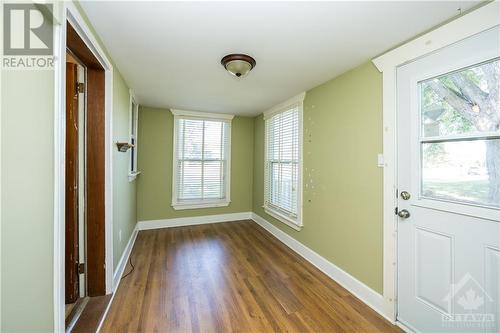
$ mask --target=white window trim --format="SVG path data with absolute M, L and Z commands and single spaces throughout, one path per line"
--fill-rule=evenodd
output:
M 384 222 L 384 277 L 383 286 L 385 303 L 383 311 L 386 318 L 400 325 L 396 318 L 397 310 L 397 243 L 397 217 L 394 213 L 394 209 L 397 205 L 397 200 L 394 195 L 397 185 L 397 160 L 396 119 L 397 115 L 396 100 L 396 71 L 398 67 L 447 46 L 471 36 L 494 27 L 500 24 L 500 19 L 497 13 L 500 11 L 500 2 L 491 2 L 405 44 L 372 60 L 376 67 L 383 75 L 383 133 L 384 167 L 384 212 L 383 216 Z
M 228 206 L 231 201 L 230 197 L 231 179 L 231 134 L 232 130 L 231 123 L 235 115 L 213 113 L 172 109 L 171 112 L 174 116 L 173 139 L 173 157 L 172 180 L 172 207 L 176 210 L 181 210 L 207 208 L 224 207 Z M 177 193 L 177 185 L 176 180 L 178 160 L 177 157 L 177 124 L 179 119 L 187 119 L 212 120 L 225 122 L 229 124 L 228 139 L 227 156 L 226 185 L 226 195 L 225 199 L 209 201 L 205 200 L 197 202 L 182 203 L 178 201 Z
M 298 119 L 298 137 L 298 165 L 297 207 L 297 218 L 295 219 L 290 217 L 271 206 L 266 205 L 268 194 L 264 185 L 264 203 L 263 207 L 266 213 L 299 232 L 303 226 L 303 102 L 307 93 L 303 92 L 271 108 L 263 113 L 264 122 L 273 116 L 290 108 L 291 106 L 298 105 L 299 112 Z M 267 163 L 267 154 L 268 147 L 266 134 L 263 135 L 265 136 L 264 143 L 264 182 L 266 181 L 268 176 Z
M 130 183 L 135 180 L 137 176 L 141 173 L 138 169 L 138 123 L 139 105 L 137 104 L 135 96 L 132 90 L 130 88 L 129 93 L 130 98 L 129 101 L 129 142 L 131 142 L 132 134 L 132 117 L 134 117 L 134 109 L 133 111 L 134 105 L 137 112 L 135 114 L 135 136 L 134 141 L 135 147 L 134 162 L 133 160 L 135 170 L 130 170 L 131 161 L 132 157 L 132 152 L 131 154 L 132 149 L 130 149 L 129 158 L 129 164 L 128 169 L 129 167 L 128 178 Z

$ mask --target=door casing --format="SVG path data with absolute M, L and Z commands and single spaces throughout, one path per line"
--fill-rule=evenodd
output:
M 54 197 L 54 265 L 53 269 L 54 279 L 53 289 L 54 295 L 54 331 L 65 331 L 64 294 L 64 236 L 65 196 L 64 192 L 65 186 L 64 178 L 65 144 L 65 75 L 67 24 L 71 25 L 103 69 L 104 83 L 102 89 L 105 101 L 103 108 L 104 116 L 103 128 L 105 133 L 104 144 L 104 169 L 105 177 L 104 198 L 105 214 L 104 218 L 105 242 L 105 291 L 107 295 L 114 290 L 113 269 L 113 213 L 112 144 L 113 90 L 113 66 L 93 34 L 86 21 L 81 14 L 75 3 L 65 1 L 59 3 L 54 13 L 56 17 L 54 28 L 54 54 L 56 59 L 54 63 L 54 98 L 55 102 L 54 117 Z
M 85 211 L 87 236 L 87 256 L 86 261 L 87 283 L 87 296 L 100 296 L 106 294 L 105 273 L 105 216 L 105 128 L 105 84 L 104 69 L 71 25 L 67 24 L 67 48 L 81 60 L 86 69 L 86 127 L 85 158 L 87 167 L 85 188 L 86 192 Z

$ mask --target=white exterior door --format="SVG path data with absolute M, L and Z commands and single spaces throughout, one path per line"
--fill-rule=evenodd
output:
M 398 321 L 417 332 L 500 332 L 500 28 L 496 27 L 400 67 L 397 71 L 398 143 L 398 236 Z

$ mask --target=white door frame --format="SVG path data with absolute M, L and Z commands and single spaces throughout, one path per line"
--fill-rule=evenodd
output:
M 54 144 L 54 242 L 54 332 L 65 332 L 65 265 L 64 261 L 65 249 L 65 119 L 65 90 L 66 34 L 67 22 L 69 22 L 101 64 L 105 71 L 105 240 L 106 294 L 113 293 L 113 214 L 112 148 L 113 86 L 113 67 L 111 62 L 100 46 L 86 22 L 75 5 L 72 1 L 65 1 L 54 4 L 54 14 L 55 18 L 54 33 L 55 60 L 54 65 L 54 99 L 55 103 L 54 124 L 55 133 Z
M 383 119 L 384 191 L 383 216 L 384 233 L 383 293 L 386 317 L 396 322 L 397 308 L 397 252 L 397 226 L 398 220 L 394 212 L 397 205 L 396 191 L 398 186 L 397 181 L 397 144 L 396 135 L 397 131 L 396 124 L 397 115 L 396 74 L 397 68 L 403 65 L 435 51 L 471 36 L 494 27 L 500 24 L 500 2 L 491 2 L 442 26 L 407 43 L 374 59 L 373 62 L 379 71 L 383 73 Z

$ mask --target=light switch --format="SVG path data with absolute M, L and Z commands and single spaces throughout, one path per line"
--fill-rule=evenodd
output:
M 378 164 L 377 162 L 378 167 L 384 167 L 385 165 L 384 158 L 383 154 L 378 154 Z

